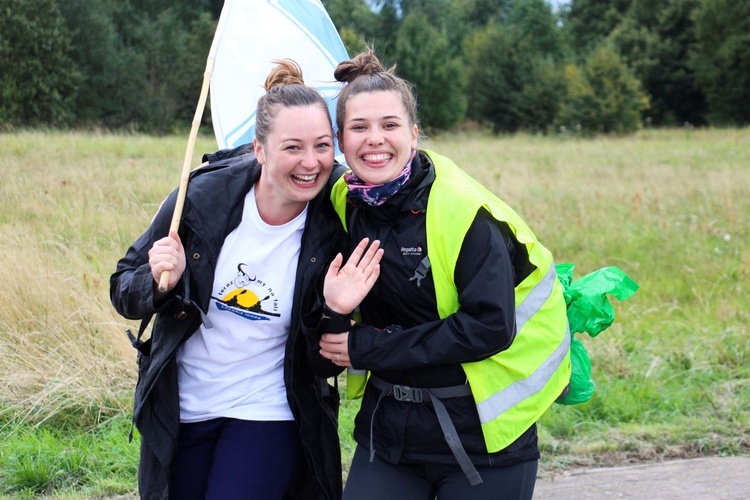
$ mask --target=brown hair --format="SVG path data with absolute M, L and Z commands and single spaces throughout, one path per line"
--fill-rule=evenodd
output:
M 296 62 L 290 59 L 273 60 L 276 65 L 269 74 L 264 84 L 265 94 L 258 99 L 256 118 L 255 136 L 260 143 L 265 144 L 265 140 L 272 129 L 274 119 L 280 108 L 312 106 L 319 105 L 330 121 L 330 117 L 325 99 L 317 90 L 304 84 L 302 70 Z
M 340 93 L 338 99 L 336 113 L 336 124 L 340 133 L 343 129 L 346 105 L 349 98 L 359 94 L 380 91 L 395 91 L 400 95 L 411 125 L 418 124 L 417 107 L 417 101 L 410 83 L 395 74 L 395 65 L 387 69 L 381 64 L 372 47 L 367 46 L 366 50 L 349 60 L 341 62 L 334 71 L 335 80 L 346 84 Z

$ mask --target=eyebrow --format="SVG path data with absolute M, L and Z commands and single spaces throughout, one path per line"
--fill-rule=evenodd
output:
M 290 138 L 285 138 L 281 139 L 281 143 L 286 142 L 292 141 L 297 142 L 304 142 L 304 139 L 302 139 L 295 137 L 288 137 Z M 333 135 L 331 134 L 324 134 L 314 138 L 315 141 L 326 138 L 329 139 L 333 139 Z
M 389 116 L 385 116 L 377 118 L 375 119 L 379 120 L 403 120 L 404 118 L 397 115 L 387 115 Z M 369 119 L 365 118 L 359 118 L 355 117 L 348 120 L 347 121 L 347 122 L 358 121 L 365 121 Z

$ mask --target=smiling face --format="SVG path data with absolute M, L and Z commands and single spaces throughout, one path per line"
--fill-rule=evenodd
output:
M 416 124 L 411 123 L 399 93 L 395 91 L 378 91 L 355 94 L 347 100 L 343 128 L 339 133 L 339 144 L 349 166 L 360 179 L 368 183 L 379 185 L 389 182 L 400 174 L 417 146 L 418 128 Z
M 334 146 L 332 130 L 327 112 L 320 106 L 313 105 L 298 107 L 282 107 L 274 117 L 272 129 L 263 145 L 255 138 L 254 147 L 259 163 L 263 165 L 263 171 L 256 187 L 256 200 L 262 219 L 271 224 L 282 223 L 292 219 L 303 210 L 307 202 L 313 199 L 324 187 L 332 169 L 334 158 Z

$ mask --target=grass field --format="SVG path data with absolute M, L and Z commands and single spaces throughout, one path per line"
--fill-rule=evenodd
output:
M 634 297 L 621 303 L 611 299 L 617 315 L 613 326 L 594 339 L 579 335 L 592 357 L 596 391 L 590 402 L 570 407 L 555 405 L 540 421 L 541 475 L 562 467 L 615 464 L 690 456 L 750 453 L 750 307 L 750 129 L 728 130 L 645 130 L 632 137 L 583 140 L 559 137 L 462 135 L 433 138 L 426 146 L 449 156 L 517 210 L 559 261 L 576 263 L 576 279 L 603 266 L 618 266 L 642 287 Z M 0 492 L 13 498 L 45 494 L 59 498 L 100 498 L 133 493 L 138 456 L 137 435 L 132 443 L 127 442 L 136 357 L 123 332 L 137 325 L 119 318 L 108 301 L 108 280 L 118 258 L 147 225 L 161 201 L 178 183 L 187 138 L 65 133 L 20 132 L 0 135 L 0 379 Z M 346 401 L 340 414 L 345 463 L 352 449 L 351 424 L 358 402 Z M 195 158 L 216 148 L 212 137 L 199 137 Z

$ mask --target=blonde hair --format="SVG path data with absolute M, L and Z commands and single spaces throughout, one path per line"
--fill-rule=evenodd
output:
M 328 118 L 330 125 L 330 117 L 325 99 L 316 89 L 305 85 L 301 69 L 297 63 L 290 59 L 273 60 L 275 66 L 267 77 L 263 88 L 267 91 L 258 101 L 256 116 L 256 123 L 255 136 L 260 143 L 265 144 L 265 140 L 272 129 L 273 123 L 276 116 L 281 108 L 312 106 L 320 106 Z

